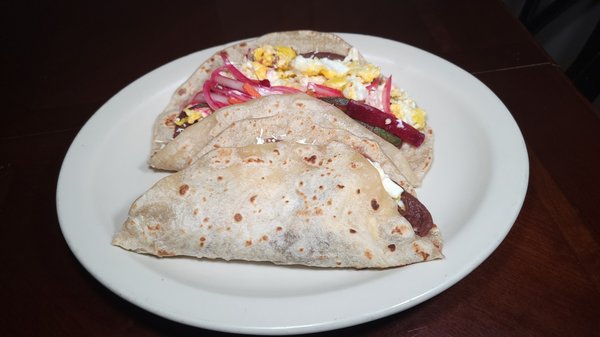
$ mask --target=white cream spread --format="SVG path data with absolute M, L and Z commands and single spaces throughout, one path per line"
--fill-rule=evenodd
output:
M 389 177 L 383 170 L 378 162 L 374 162 L 368 159 L 367 159 L 378 172 L 383 186 L 385 190 L 396 202 L 400 207 L 404 208 L 404 205 L 400 198 L 401 195 L 404 190 L 401 186 L 396 183 L 391 179 Z
M 260 133 L 259 137 L 256 137 L 256 144 L 265 144 L 265 141 L 263 137 L 263 130 L 261 127 L 260 132 Z

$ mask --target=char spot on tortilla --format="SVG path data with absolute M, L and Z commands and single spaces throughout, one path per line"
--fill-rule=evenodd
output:
M 299 248 L 298 251 L 302 253 L 303 251 L 304 253 L 304 248 Z
M 148 230 L 153 231 L 159 230 L 160 228 L 160 224 L 157 224 L 154 226 L 149 225 L 147 226 Z
M 277 226 L 276 229 L 276 231 L 281 231 L 284 229 L 280 226 Z
M 311 157 L 304 157 L 304 160 L 312 164 L 315 164 L 316 160 L 316 155 L 312 155 Z
M 312 200 L 317 200 L 317 196 L 315 195 L 313 195 Z
M 188 186 L 190 185 L 184 184 L 179 187 L 179 194 L 183 196 L 184 195 L 186 194 L 190 187 Z
M 168 127 L 173 127 L 175 125 L 174 122 L 175 118 L 176 120 L 177 115 L 175 114 L 170 114 L 172 115 L 168 115 L 164 120 L 164 125 Z
M 392 252 L 394 252 L 396 249 L 396 245 L 394 244 L 390 244 L 389 246 L 388 244 L 388 249 Z
M 332 199 L 328 199 L 326 203 L 329 207 L 330 206 L 332 205 Z
M 323 210 L 321 208 L 317 207 L 315 210 L 316 215 L 321 215 L 323 214 Z
M 237 222 L 243 221 L 242 220 L 243 218 L 241 214 L 240 213 L 236 213 L 234 216 L 234 220 Z
M 422 257 L 425 262 L 428 259 L 429 255 L 429 254 L 422 249 L 416 241 L 414 244 L 413 242 L 413 250 Z
M 351 234 L 354 234 L 358 232 L 354 229 L 350 228 L 349 231 Z
M 245 241 L 245 245 L 248 247 L 252 245 L 252 240 L 250 239 Z
M 264 235 L 260 238 L 264 241 L 268 241 L 269 239 L 270 238 L 266 235 Z
M 377 201 L 376 199 L 372 199 L 371 202 L 371 207 L 374 208 L 372 209 L 376 211 L 378 210 L 380 206 Z
M 296 105 L 297 106 L 301 108 L 305 106 L 304 105 L 302 102 L 297 102 Z
M 243 42 L 239 44 L 240 48 L 241 46 L 242 48 L 247 46 L 247 43 L 245 42 Z
M 160 256 L 172 256 L 176 255 L 163 249 L 159 249 L 161 250 L 158 250 L 157 254 Z
M 337 187 L 341 189 L 345 188 L 345 186 L 340 184 L 338 184 Z
M 209 220 L 208 216 L 207 218 L 206 216 L 203 220 L 204 223 L 208 222 Z
M 218 176 L 217 179 L 217 181 L 219 181 L 223 180 L 223 177 L 222 176 Z
M 185 95 L 186 93 L 186 89 L 184 88 L 180 88 L 179 90 L 178 88 L 177 94 L 181 96 Z
M 199 241 L 203 242 L 207 240 L 206 239 L 204 236 L 201 236 L 199 239 Z
M 373 253 L 368 249 L 366 249 L 364 253 L 364 254 L 370 261 L 373 257 Z
M 361 192 L 360 188 L 356 190 L 356 193 L 358 194 L 362 193 Z
M 274 149 L 273 151 L 276 155 L 280 155 L 280 153 L 278 149 Z
M 250 201 L 251 203 L 255 203 L 257 196 L 258 195 L 254 195 L 250 197 Z
M 199 211 L 198 208 L 195 208 L 193 211 L 193 215 L 197 215 Z

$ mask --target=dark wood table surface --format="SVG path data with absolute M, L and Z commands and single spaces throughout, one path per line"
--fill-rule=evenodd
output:
M 529 152 L 530 180 L 523 208 L 508 236 L 491 256 L 463 280 L 437 296 L 406 311 L 353 327 L 318 334 L 328 336 L 600 336 L 600 122 L 594 110 L 500 0 L 445 0 L 375 1 L 307 1 L 290 3 L 225 1 L 192 1 L 2 2 L 2 44 L 3 108 L 0 138 L 0 219 L 4 252 L 0 292 L 4 309 L 0 319 L 0 336 L 196 336 L 225 334 L 179 324 L 147 312 L 113 294 L 91 276 L 72 255 L 60 231 L 55 202 L 57 179 L 66 150 L 82 126 L 111 96 L 142 75 L 170 61 L 205 48 L 274 31 L 301 29 L 358 33 L 384 37 L 413 45 L 450 61 L 474 75 L 495 92 L 510 111 L 520 127 Z

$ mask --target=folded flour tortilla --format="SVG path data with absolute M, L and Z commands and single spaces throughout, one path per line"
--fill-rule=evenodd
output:
M 295 264 L 318 267 L 378 268 L 393 267 L 441 258 L 442 239 L 436 225 L 423 236 L 417 235 L 406 218 L 400 215 L 396 201 L 385 191 L 376 168 L 363 156 L 346 145 L 335 141 L 325 145 L 311 145 L 282 141 L 280 142 L 234 148 L 218 148 L 205 154 L 187 168 L 162 179 L 132 204 L 123 228 L 114 235 L 113 244 L 132 251 L 160 256 L 187 256 L 212 259 L 262 261 L 288 265 Z
M 174 122 L 179 114 L 190 102 L 196 93 L 202 90 L 202 86 L 214 70 L 223 65 L 223 61 L 219 55 L 223 52 L 227 54 L 229 60 L 235 64 L 241 63 L 249 51 L 264 45 L 283 46 L 291 46 L 299 54 L 316 52 L 347 55 L 353 47 L 336 34 L 304 30 L 271 33 L 246 41 L 229 46 L 218 52 L 202 63 L 184 83 L 173 94 L 168 105 L 157 118 L 154 124 L 150 164 L 154 168 L 177 171 L 189 165 L 189 159 L 195 156 L 196 148 L 204 146 L 207 137 L 213 137 L 226 127 L 222 125 L 213 130 L 211 123 L 216 122 L 210 120 L 203 123 L 199 122 L 187 128 L 178 136 L 174 138 Z M 431 165 L 433 149 L 433 133 L 428 125 L 424 131 L 426 137 L 424 144 L 417 148 L 405 143 L 399 149 L 382 138 L 363 128 L 354 127 L 359 124 L 350 118 L 343 118 L 343 122 L 321 126 L 342 128 L 353 124 L 351 132 L 360 137 L 375 140 L 385 153 L 400 170 L 412 186 L 418 187 Z M 268 115 L 268 111 L 255 111 L 262 106 L 247 106 L 249 115 L 238 113 L 234 116 L 238 119 L 264 117 Z M 194 130 L 192 135 L 185 136 L 188 140 L 181 142 L 190 144 L 189 138 L 199 140 L 196 145 L 186 145 L 184 150 L 179 144 L 169 145 L 173 141 L 191 132 Z M 358 62 L 362 64 L 368 63 L 361 54 L 357 52 Z M 325 111 L 333 111 L 324 105 L 316 106 L 312 106 Z M 334 117 L 341 116 L 342 112 L 334 112 Z M 273 108 L 264 103 L 265 108 Z M 200 128 L 196 124 L 206 124 Z M 228 111 L 241 111 L 233 109 Z M 232 123 L 232 118 L 227 120 Z M 210 134 L 206 133 L 210 129 Z
M 191 100 L 196 93 L 202 90 L 203 83 L 209 78 L 213 70 L 224 64 L 219 54 L 224 51 L 232 63 L 240 63 L 249 50 L 265 45 L 272 45 L 293 46 L 298 53 L 306 53 L 316 51 L 347 55 L 352 46 L 335 34 L 304 30 L 302 31 L 291 31 L 270 33 L 257 38 L 235 44 L 223 49 L 202 63 L 194 72 L 173 94 L 167 106 L 155 121 L 153 132 L 152 153 L 154 153 L 173 140 L 173 121 L 182 110 Z M 367 62 L 360 54 L 358 59 L 362 62 Z
M 297 140 L 309 139 L 320 145 L 334 139 L 340 140 L 352 138 L 355 143 L 360 138 L 371 143 L 376 143 L 382 154 L 389 158 L 389 165 L 395 166 L 385 171 L 394 176 L 396 182 L 409 189 L 420 186 L 424 174 L 431 163 L 433 135 L 431 132 L 416 154 L 410 157 L 411 161 L 406 158 L 402 148 L 398 148 L 373 133 L 332 105 L 305 94 L 296 94 L 267 96 L 240 104 L 233 105 L 217 110 L 212 114 L 189 127 L 181 134 L 152 156 L 149 162 L 150 166 L 160 169 L 178 171 L 190 165 L 198 156 L 207 152 L 211 146 L 235 146 L 248 145 L 248 139 L 255 141 L 256 136 L 249 138 L 243 135 L 235 136 L 237 132 L 229 130 L 226 134 L 233 137 L 225 145 L 226 137 L 220 135 L 233 126 L 241 130 L 237 125 L 244 120 L 272 117 L 271 121 L 263 121 L 253 129 L 253 135 L 263 127 L 263 131 L 271 122 L 283 123 L 288 119 L 285 134 L 289 134 Z M 309 120 L 309 124 L 302 125 L 293 121 L 298 118 Z M 320 134 L 312 128 L 312 124 L 320 130 L 329 132 L 330 135 Z M 267 132 L 268 136 L 284 134 L 279 131 Z M 240 137 L 245 137 L 242 143 Z

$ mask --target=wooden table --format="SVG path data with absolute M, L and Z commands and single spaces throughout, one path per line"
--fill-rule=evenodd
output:
M 174 59 L 205 48 L 274 31 L 303 28 L 374 35 L 407 43 L 444 58 L 473 74 L 494 91 L 512 113 L 524 135 L 530 158 L 530 184 L 522 210 L 507 238 L 479 268 L 445 292 L 407 311 L 354 327 L 319 334 L 329 336 L 598 336 L 600 329 L 600 178 L 600 123 L 590 104 L 579 94 L 555 64 L 499 0 L 419 0 L 410 1 L 349 1 L 343 2 L 307 1 L 290 6 L 280 4 L 236 1 L 221 2 L 113 1 L 58 3 L 3 2 L 3 113 L 0 140 L 0 208 L 4 254 L 1 290 L 4 312 L 1 316 L 0 333 L 4 336 L 177 336 L 223 335 L 218 333 L 182 325 L 148 313 L 114 295 L 92 277 L 73 256 L 60 232 L 55 203 L 57 178 L 66 150 L 83 124 L 109 98 L 138 77 Z

